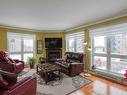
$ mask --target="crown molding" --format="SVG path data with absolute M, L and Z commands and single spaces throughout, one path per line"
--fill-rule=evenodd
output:
M 43 30 L 31 29 L 26 28 L 16 27 L 5 25 L 0 24 L 0 26 L 1 28 L 14 29 L 25 31 L 32 32 L 38 32 L 49 33 L 54 32 L 52 33 L 57 32 L 64 32 L 66 30 Z
M 127 16 L 127 14 L 125 14 L 123 15 L 114 17 L 107 19 L 99 21 L 98 21 L 91 23 L 82 25 L 78 27 L 71 28 L 66 30 L 66 32 L 72 31 L 83 28 L 97 24 L 102 23 L 113 20 L 121 18 Z

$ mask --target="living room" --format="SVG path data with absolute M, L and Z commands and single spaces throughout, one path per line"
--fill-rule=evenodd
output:
M 127 11 L 126 0 L 122 0 L 118 1 L 112 0 L 108 1 L 100 0 L 91 1 L 85 0 L 68 1 L 56 0 L 51 1 L 49 0 L 36 0 L 38 1 L 30 0 L 24 0 L 20 1 L 12 0 L 9 1 L 5 0 L 0 2 L 0 67 L 0 95 L 127 95 L 127 42 Z

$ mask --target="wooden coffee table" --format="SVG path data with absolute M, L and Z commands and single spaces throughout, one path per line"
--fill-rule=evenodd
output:
M 43 75 L 43 77 L 47 85 L 48 80 L 49 81 L 54 79 L 51 78 L 56 77 L 54 78 L 58 77 L 60 81 L 60 74 L 61 68 L 58 66 L 54 64 L 49 63 L 51 64 L 47 63 L 41 64 L 40 63 L 36 65 L 36 70 L 38 74 L 39 70 L 40 70 L 40 71 Z M 54 72 L 55 72 L 55 73 L 54 74 Z

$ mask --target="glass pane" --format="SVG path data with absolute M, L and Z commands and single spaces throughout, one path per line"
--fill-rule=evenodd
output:
M 127 55 L 127 33 L 122 33 L 124 34 L 115 34 L 112 36 L 111 37 L 111 53 L 115 54 L 126 55 Z
M 25 39 L 23 40 L 24 44 L 24 51 L 27 52 L 33 51 L 33 39 Z
M 83 42 L 84 44 L 84 39 L 82 38 L 76 38 L 76 52 L 83 52 L 84 51 L 84 47 Z
M 106 57 L 104 57 L 94 56 L 94 64 L 95 68 L 107 70 L 106 69 L 107 60 Z
M 94 37 L 94 52 L 97 53 L 102 53 L 106 52 L 106 36 L 97 36 L 99 37 Z
M 9 54 L 10 58 L 14 59 L 18 59 L 21 60 L 21 54 L 10 54 L 10 56 Z
M 75 45 L 74 40 L 75 39 L 71 38 L 69 40 L 69 52 L 75 52 Z
M 28 58 L 31 57 L 33 57 L 33 53 L 27 53 L 29 54 L 24 54 L 24 62 L 28 62 Z
M 12 52 L 21 52 L 21 39 L 20 38 L 15 36 L 16 37 L 10 38 L 8 39 L 9 43 L 8 47 L 9 45 L 9 51 Z
M 124 74 L 126 69 L 127 69 L 127 59 L 113 58 L 111 58 L 111 71 L 117 73 Z

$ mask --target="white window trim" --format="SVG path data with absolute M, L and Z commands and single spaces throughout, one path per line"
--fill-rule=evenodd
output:
M 119 58 L 126 59 L 127 57 L 127 55 L 113 54 L 111 54 L 111 45 L 110 47 L 111 42 L 110 41 L 111 37 L 110 36 L 115 33 L 122 33 L 126 31 L 127 31 L 127 23 L 123 23 L 123 24 L 114 25 L 101 28 L 95 29 L 90 30 L 90 34 L 91 42 L 90 40 L 91 44 L 91 48 L 92 48 L 91 52 L 90 52 L 92 56 L 91 55 L 90 61 L 91 59 L 91 67 L 92 67 L 92 66 L 94 63 L 94 56 L 106 57 L 107 59 L 107 70 L 98 69 L 97 67 L 97 70 L 101 70 L 107 72 L 108 70 L 108 73 L 113 73 L 109 71 L 111 70 L 110 69 L 111 65 L 110 67 L 111 63 L 111 60 L 109 59 L 114 58 Z M 105 35 L 107 36 L 107 52 L 105 53 L 94 53 L 94 39 L 92 39 L 96 36 L 102 36 Z M 121 74 L 112 72 L 115 74 L 118 74 L 118 76 L 121 76 Z M 115 29 L 116 30 L 111 30 L 111 29 Z M 89 68 L 91 69 L 93 69 L 91 68 Z
M 83 36 L 83 40 L 85 40 L 85 35 L 84 31 L 80 32 L 74 33 L 69 34 L 71 33 L 66 34 L 65 38 L 66 40 L 66 52 L 70 51 L 69 50 L 69 43 L 68 39 L 70 38 L 74 38 L 74 44 L 75 42 L 74 46 L 75 44 L 74 48 L 75 46 L 74 50 L 75 48 L 74 52 L 78 52 L 76 50 L 76 42 L 75 37 L 79 37 Z M 84 44 L 83 47 L 83 52 L 82 52 L 83 54 L 85 50 L 84 49 Z M 81 53 L 80 51 L 79 53 Z
M 33 53 L 33 57 L 35 57 L 36 50 L 35 52 L 36 48 L 36 36 L 32 34 L 27 34 L 19 33 L 11 32 L 7 32 L 7 49 L 10 54 L 20 54 L 21 53 L 21 60 L 23 60 L 23 54 L 29 53 Z M 20 35 L 21 37 L 21 38 L 26 36 L 26 38 L 30 36 L 31 36 L 30 39 L 32 37 L 34 39 L 33 44 L 33 51 L 31 51 L 27 52 L 23 50 L 23 40 L 21 40 L 21 52 L 14 52 L 10 52 L 9 47 L 9 43 L 8 39 L 9 35 Z

